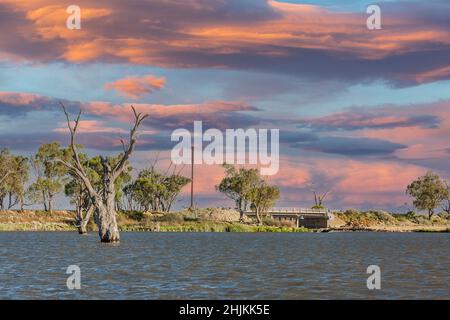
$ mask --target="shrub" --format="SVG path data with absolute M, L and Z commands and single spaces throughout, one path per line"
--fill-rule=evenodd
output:
M 127 211 L 122 213 L 129 218 L 138 221 L 140 221 L 145 217 L 144 212 L 140 211 Z
M 180 213 L 170 212 L 165 214 L 160 218 L 160 222 L 161 221 L 176 223 L 181 223 L 185 221 L 184 218 L 183 214 Z
M 264 219 L 263 220 L 263 224 L 267 226 L 280 227 L 296 227 L 296 225 L 295 221 L 285 220 L 278 220 L 271 218 L 266 218 Z

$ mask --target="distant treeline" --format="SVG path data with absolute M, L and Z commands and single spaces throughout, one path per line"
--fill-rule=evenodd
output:
M 82 181 L 57 159 L 69 160 L 72 156 L 70 149 L 63 148 L 58 142 L 41 145 L 35 155 L 29 158 L 12 154 L 7 148 L 0 151 L 0 209 L 11 209 L 17 206 L 21 210 L 28 206 L 41 204 L 44 210 L 50 212 L 54 211 L 54 201 L 56 196 L 63 193 L 70 198 L 70 203 L 74 205 L 77 211 L 88 210 L 91 205 L 90 197 Z M 181 190 L 190 180 L 180 174 L 176 167 L 169 168 L 165 171 L 158 171 L 154 164 L 148 168 L 138 172 L 136 179 L 132 179 L 130 166 L 115 180 L 115 197 L 117 210 L 133 210 L 169 212 Z M 103 168 L 100 156 L 89 158 L 86 154 L 80 153 L 80 159 L 94 187 L 99 193 L 103 192 Z M 120 155 L 116 157 L 109 157 L 108 162 L 113 166 L 120 159 Z M 30 181 L 32 169 L 35 176 L 34 181 Z
M 35 155 L 29 158 L 13 154 L 7 149 L 0 150 L 0 209 L 24 208 L 32 205 L 41 204 L 44 210 L 50 212 L 54 211 L 54 199 L 60 193 L 68 197 L 80 217 L 93 209 L 90 197 L 83 182 L 57 159 L 69 161 L 73 156 L 70 148 L 63 148 L 58 141 L 46 144 L 42 144 Z M 132 178 L 130 164 L 115 181 L 115 201 L 116 211 L 146 211 L 169 212 L 175 202 L 183 187 L 190 183 L 190 179 L 181 175 L 181 169 L 170 167 L 164 171 L 156 169 L 157 162 L 138 172 L 136 178 Z M 273 206 L 280 196 L 279 188 L 269 185 L 260 175 L 257 169 L 238 168 L 224 164 L 225 176 L 216 189 L 233 200 L 242 217 L 246 210 L 251 209 L 257 213 L 257 221 L 261 222 L 264 214 Z M 431 219 L 437 207 L 450 214 L 450 195 L 448 183 L 431 171 L 407 185 L 406 193 L 412 197 L 415 208 L 426 211 Z M 98 193 L 107 192 L 103 189 L 104 167 L 100 156 L 90 158 L 82 152 L 79 157 L 92 184 Z M 314 208 L 325 208 L 323 201 L 328 192 L 321 196 L 313 190 L 315 204 Z M 121 159 L 122 155 L 108 157 L 107 161 L 113 166 Z M 36 178 L 30 181 L 32 169 Z

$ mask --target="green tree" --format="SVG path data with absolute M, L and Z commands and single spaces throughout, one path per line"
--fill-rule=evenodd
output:
M 445 184 L 438 175 L 430 171 L 424 176 L 420 177 L 407 186 L 407 194 L 414 198 L 413 204 L 417 209 L 422 210 L 427 210 L 429 219 L 431 219 L 434 213 L 435 208 L 439 206 L 448 196 L 448 192 L 447 188 Z
M 29 169 L 28 158 L 21 156 L 16 156 L 10 153 L 9 149 L 4 149 L 0 151 L 0 208 L 5 208 L 5 198 L 7 198 L 6 208 L 10 209 L 16 205 L 20 205 L 20 209 L 23 211 L 25 194 L 25 185 L 29 177 Z
M 161 206 L 164 212 L 169 212 L 173 204 L 184 186 L 190 183 L 191 179 L 185 177 L 178 174 L 173 173 L 173 174 L 166 176 L 163 181 L 164 191 L 160 200 L 161 202 Z
M 142 170 L 132 185 L 128 186 L 124 189 L 128 197 L 131 195 L 134 201 L 139 205 L 142 210 L 147 211 L 151 210 L 156 211 L 169 212 L 174 202 L 184 186 L 190 182 L 190 179 L 180 175 L 179 173 L 174 172 L 170 174 L 158 172 L 154 166 L 149 169 Z
M 267 214 L 268 210 L 274 206 L 275 202 L 279 199 L 280 195 L 280 191 L 278 187 L 268 185 L 267 182 L 262 179 L 256 183 L 251 190 L 249 200 L 250 198 L 252 210 L 255 210 L 257 221 L 259 225 L 262 225 L 264 215 Z
M 7 149 L 3 149 L 1 150 L 0 151 L 0 185 L 5 182 L 9 175 L 13 173 L 11 169 L 11 163 L 12 157 L 9 150 Z
M 250 203 L 251 193 L 255 185 L 259 184 L 260 178 L 259 171 L 256 169 L 251 169 L 239 168 L 238 170 L 232 165 L 225 164 L 223 165 L 226 175 L 217 187 L 215 189 L 224 194 L 235 202 L 236 207 L 240 214 L 240 222 L 243 222 L 244 214 Z
M 63 190 L 65 177 L 68 172 L 67 168 L 59 162 L 55 161 L 58 159 L 69 159 L 71 153 L 66 149 L 61 148 L 60 142 L 53 142 L 48 144 L 44 144 L 40 146 L 38 151 L 32 160 L 32 164 L 37 174 L 37 180 L 30 186 L 29 195 L 32 200 L 43 203 L 44 211 L 53 212 L 53 205 L 55 196 Z

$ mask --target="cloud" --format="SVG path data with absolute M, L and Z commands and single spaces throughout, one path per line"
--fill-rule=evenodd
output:
M 51 99 L 39 95 L 28 93 L 6 92 L 0 92 L 0 114 L 3 114 L 11 116 L 17 114 L 23 114 L 30 111 L 35 110 L 43 110 L 49 107 L 49 103 Z
M 355 83 L 377 79 L 384 79 L 398 86 L 406 86 L 450 78 L 450 25 L 448 18 L 450 7 L 442 2 L 395 2 L 382 4 L 383 30 L 368 31 L 365 25 L 367 16 L 365 12 L 335 12 L 319 6 L 273 1 L 245 1 L 191 0 L 180 2 L 159 0 L 151 1 L 133 1 L 132 5 L 119 0 L 97 3 L 81 0 L 77 4 L 82 8 L 83 22 L 81 30 L 67 30 L 65 26 L 66 8 L 54 0 L 27 1 L 3 0 L 0 4 L 0 27 L 11 31 L 0 35 L 0 58 L 45 62 L 63 61 L 74 63 L 104 62 L 148 65 L 169 68 L 216 68 L 239 69 L 288 74 L 313 80 L 332 79 Z
M 317 141 L 302 143 L 297 143 L 291 146 L 297 146 L 305 150 L 349 156 L 358 156 L 389 155 L 400 149 L 406 148 L 406 145 L 391 142 L 386 140 L 366 138 L 342 137 L 320 137 Z
M 159 78 L 152 75 L 149 75 L 141 77 L 129 77 L 105 84 L 105 89 L 110 90 L 114 90 L 124 97 L 132 99 L 137 99 L 146 94 L 152 93 L 153 91 L 162 89 L 166 85 L 166 80 L 163 76 Z
M 201 103 L 168 105 L 160 104 L 133 104 L 138 112 L 151 115 L 143 125 L 156 130 L 171 130 L 183 127 L 191 128 L 194 121 L 203 121 L 205 129 L 212 127 L 221 129 L 232 128 L 244 128 L 259 124 L 262 120 L 251 114 L 260 110 L 256 107 L 241 101 L 222 101 L 218 100 Z M 76 113 L 81 109 L 85 116 L 93 117 L 126 123 L 130 123 L 134 118 L 129 103 L 116 104 L 102 101 L 86 102 L 72 101 L 28 93 L 0 92 L 0 114 L 11 116 L 16 116 L 38 111 L 50 111 L 62 113 L 59 101 L 63 102 L 70 112 Z
M 440 118 L 434 115 L 423 114 L 419 115 L 407 115 L 407 111 L 402 114 L 391 114 L 378 110 L 373 111 L 361 110 L 350 110 L 345 112 L 333 114 L 313 119 L 301 120 L 299 127 L 320 131 L 329 131 L 342 130 L 346 131 L 366 129 L 384 129 L 405 127 L 406 128 L 410 127 L 433 128 L 438 127 L 440 123 Z

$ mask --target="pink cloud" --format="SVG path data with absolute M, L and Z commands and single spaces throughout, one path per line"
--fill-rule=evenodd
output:
M 0 103 L 2 103 L 14 106 L 27 106 L 42 98 L 39 96 L 34 94 L 28 93 L 6 92 L 0 92 Z
M 137 99 L 146 94 L 152 93 L 153 91 L 162 89 L 166 85 L 166 80 L 163 76 L 159 78 L 152 75 L 149 75 L 141 77 L 129 77 L 105 84 L 105 89 L 110 90 L 114 90 L 124 97 L 132 99 Z

